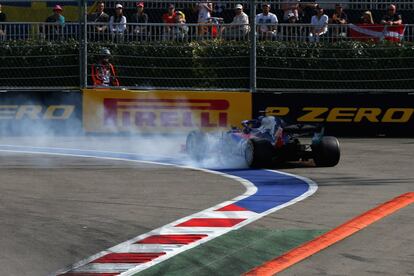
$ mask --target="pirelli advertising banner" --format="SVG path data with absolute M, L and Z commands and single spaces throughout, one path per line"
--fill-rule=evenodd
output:
M 251 117 L 252 106 L 250 93 L 236 92 L 186 91 L 140 91 L 96 89 L 85 89 L 83 93 L 83 123 L 85 132 L 94 133 L 184 133 L 194 129 L 213 130 L 220 128 L 228 128 L 233 125 L 239 125 L 242 120 Z
M 82 96 L 81 91 L 50 91 L 28 90 L 21 91 L 15 90 L 0 93 L 0 135 L 46 135 L 55 134 L 59 135 L 78 134 L 82 133 L 82 111 L 81 107 L 82 101 Z
M 255 117 L 263 112 L 269 115 L 279 116 L 289 122 L 310 123 L 323 124 L 326 128 L 326 133 L 330 135 L 362 137 L 387 136 L 414 137 L 414 95 L 406 93 L 383 93 L 379 94 L 361 93 L 325 93 L 321 94 L 311 93 L 255 93 L 253 96 L 253 112 Z

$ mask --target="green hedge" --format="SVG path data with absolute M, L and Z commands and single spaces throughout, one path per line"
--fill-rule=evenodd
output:
M 281 42 L 261 43 L 256 53 L 259 57 L 257 61 L 258 67 L 258 86 L 264 88 L 273 88 L 278 86 L 284 88 L 340 89 L 412 89 L 414 85 L 414 44 L 398 44 L 385 42 L 380 44 L 354 41 L 321 44 L 307 43 L 291 43 Z M 260 69 L 264 67 L 280 67 L 284 69 Z M 269 78 L 269 76 L 280 80 L 260 80 L 260 78 Z
M 77 42 L 72 40 L 58 43 L 54 42 L 30 41 L 20 41 L 4 42 L 0 43 L 0 87 L 47 86 L 45 87 L 56 86 L 79 86 L 79 46 Z
M 269 41 L 257 43 L 257 88 L 277 89 L 286 88 L 340 89 L 412 89 L 414 85 L 414 44 L 379 43 L 379 44 L 353 41 L 319 44 L 300 42 Z M 88 43 L 88 64 L 95 62 L 96 55 L 101 47 L 109 47 L 114 56 L 113 61 L 120 77 L 121 84 L 127 86 L 207 88 L 224 88 L 247 89 L 249 85 L 250 48 L 247 42 L 211 40 L 187 43 L 177 42 L 165 42 L 151 43 L 137 42 L 126 44 Z M 0 43 L 0 86 L 79 86 L 79 45 L 77 41 L 54 42 L 23 41 Z

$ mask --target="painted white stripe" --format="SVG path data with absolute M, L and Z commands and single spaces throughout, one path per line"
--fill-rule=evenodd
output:
M 257 216 L 257 213 L 250 211 L 205 211 L 192 215 L 193 218 L 229 218 L 246 219 Z
M 242 227 L 257 220 L 266 215 L 298 202 L 313 194 L 317 189 L 317 185 L 312 181 L 308 179 L 290 174 L 277 171 L 274 172 L 298 178 L 308 183 L 309 187 L 308 191 L 300 196 L 284 204 L 259 214 L 254 212 L 249 212 L 246 219 L 233 227 L 220 227 L 216 228 L 208 227 L 199 227 L 195 228 L 187 227 L 176 227 L 174 226 L 193 218 L 197 218 L 201 216 L 211 217 L 212 214 L 217 214 L 217 218 L 226 218 L 222 215 L 228 212 L 230 216 L 246 212 L 231 212 L 213 211 L 250 196 L 256 193 L 257 189 L 250 181 L 234 176 L 224 174 L 220 172 L 185 166 L 148 161 L 142 161 L 119 158 L 84 155 L 84 154 L 55 153 L 51 152 L 49 153 L 37 152 L 29 147 L 25 147 L 29 150 L 0 150 L 7 152 L 16 152 L 38 154 L 46 154 L 62 156 L 70 156 L 134 162 L 171 166 L 202 171 L 219 175 L 233 179 L 238 181 L 246 187 L 246 192 L 242 195 L 235 198 L 212 207 L 200 212 L 177 220 L 171 223 L 147 233 L 138 236 L 113 247 L 107 250 L 100 252 L 73 265 L 58 271 L 57 274 L 61 274 L 70 271 L 93 272 L 115 272 L 114 271 L 123 272 L 119 275 L 132 275 L 170 258 L 185 251 L 200 245 L 228 232 Z M 208 236 L 192 243 L 178 247 L 174 250 L 166 252 L 167 254 L 161 256 L 150 262 L 129 267 L 132 264 L 90 264 L 90 262 L 111 252 L 126 252 L 119 250 L 123 250 L 137 241 L 141 240 L 150 236 L 169 233 L 170 234 L 178 233 L 193 234 L 207 234 Z M 111 154 L 110 151 L 105 153 Z
M 151 234 L 155 235 L 160 234 L 197 234 L 214 235 L 218 233 L 222 232 L 222 229 L 217 228 L 203 227 L 198 227 L 197 229 L 193 228 L 193 229 L 186 227 L 176 227 L 172 225 L 166 225 L 165 228 L 163 227 L 159 229 L 154 230 L 155 232 L 152 231 L 147 234 Z
M 129 244 L 115 248 L 112 252 L 117 253 L 146 253 L 167 252 L 174 250 L 175 250 L 185 245 L 181 244 Z
M 118 263 L 92 263 L 81 267 L 77 269 L 74 269 L 73 272 L 77 272 L 92 273 L 92 272 L 97 273 L 118 273 L 120 272 L 129 270 L 136 267 L 141 264 L 135 263 L 128 264 Z

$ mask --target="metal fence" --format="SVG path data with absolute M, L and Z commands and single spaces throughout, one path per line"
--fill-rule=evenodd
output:
M 156 23 L 142 24 L 126 23 L 121 32 L 113 32 L 106 23 L 104 30 L 97 28 L 103 24 L 86 22 L 86 13 L 81 23 L 68 23 L 61 25 L 50 23 L 22 22 L 17 23 L 5 22 L 0 23 L 0 88 L 44 87 L 65 88 L 87 87 L 93 85 L 91 78 L 91 65 L 97 62 L 100 48 L 107 47 L 112 51 L 112 61 L 118 73 L 121 86 L 135 88 L 228 89 L 257 91 L 340 90 L 414 90 L 414 55 L 413 51 L 414 25 L 405 25 L 404 37 L 399 41 L 390 43 L 383 37 L 375 38 L 359 36 L 356 40 L 351 34 L 351 25 L 330 25 L 318 41 L 309 35 L 313 27 L 309 24 L 290 24 L 282 23 L 272 26 L 274 31 L 263 34 L 257 31 L 261 27 L 252 20 L 257 13 L 254 7 L 249 12 L 250 24 L 235 26 L 215 17 L 205 24 L 170 24 Z M 167 1 L 153 1 L 148 3 L 166 5 Z M 228 6 L 233 8 L 235 1 L 227 1 Z M 182 6 L 195 3 L 183 0 Z M 273 1 L 271 5 L 279 5 L 282 1 Z M 133 1 L 123 1 L 132 7 Z
M 2 30 L 2 34 L 0 36 L 1 41 L 28 40 L 44 40 L 48 41 L 65 40 L 74 39 L 78 40 L 80 33 L 80 27 L 79 23 L 67 23 L 63 26 L 53 23 L 25 22 L 2 22 L 0 25 L 0 30 Z
M 232 40 L 249 40 L 250 25 L 235 25 L 222 23 L 221 19 L 212 18 L 210 24 L 172 24 L 166 25 L 162 23 L 150 23 L 146 24 L 126 23 L 122 32 L 116 31 L 111 31 L 107 24 L 104 31 L 100 31 L 98 27 L 102 27 L 102 23 L 88 23 L 87 30 L 87 36 L 90 41 L 110 41 L 123 42 L 146 41 L 161 41 L 172 40 L 184 42 L 188 42 L 202 40 L 221 39 Z M 79 23 L 68 23 L 63 26 L 57 25 L 53 23 L 36 23 L 30 22 L 8 23 L 0 23 L 0 29 L 4 31 L 0 37 L 2 41 L 25 40 L 42 40 L 49 41 L 79 39 L 81 34 L 81 28 Z M 255 36 L 257 40 L 290 41 L 312 41 L 309 36 L 310 33 L 313 28 L 312 24 L 294 24 L 281 23 L 276 25 L 264 24 L 258 25 L 258 28 L 265 25 L 267 29 L 274 28 L 274 32 L 264 35 L 256 32 Z M 351 24 L 346 24 L 340 25 L 330 24 L 327 28 L 327 32 L 320 38 L 326 42 L 332 42 L 356 39 L 349 34 Z M 401 40 L 408 42 L 414 42 L 414 24 L 406 24 L 404 34 Z M 373 37 L 366 36 L 365 40 Z M 364 39 L 361 35 L 358 39 Z M 385 27 L 384 33 L 388 30 Z
M 393 4 L 398 5 L 399 10 L 414 10 L 414 3 L 409 0 L 320 0 L 318 1 L 314 1 L 326 7 L 332 8 L 337 3 L 341 3 L 345 7 L 350 9 L 373 10 L 381 10 L 386 9 L 388 5 Z M 166 9 L 170 3 L 174 3 L 177 9 L 190 8 L 197 4 L 197 2 L 193 0 L 182 0 L 178 1 L 162 0 L 152 0 L 150 1 L 146 1 L 146 8 L 153 9 Z M 121 0 L 110 0 L 105 2 L 106 6 L 114 9 L 116 4 L 120 3 L 127 8 L 135 8 L 136 1 Z M 231 9 L 234 5 L 244 1 L 234 0 L 211 0 L 210 2 L 220 5 L 221 8 L 227 9 Z M 291 0 L 271 0 L 269 1 L 263 0 L 255 2 L 260 4 L 265 2 L 271 4 L 272 8 L 280 9 L 283 4 L 288 2 Z M 248 7 L 250 3 L 246 3 Z

